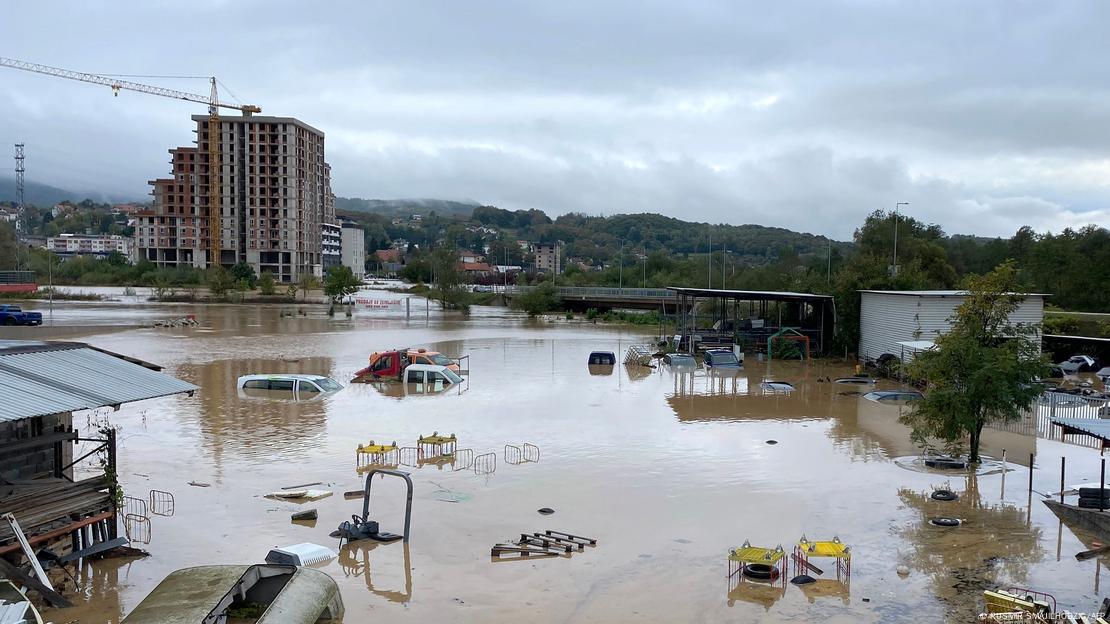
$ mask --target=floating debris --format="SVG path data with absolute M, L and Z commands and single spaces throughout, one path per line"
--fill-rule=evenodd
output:
M 194 315 L 189 315 L 173 319 L 156 321 L 152 326 L 156 328 L 176 328 L 190 326 L 196 326 L 199 324 Z
M 546 515 L 550 515 L 556 512 L 553 509 L 546 507 L 536 510 L 541 514 Z

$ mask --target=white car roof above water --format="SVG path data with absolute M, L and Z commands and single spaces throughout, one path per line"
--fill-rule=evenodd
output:
M 251 375 L 245 375 L 238 377 L 237 384 L 242 385 L 245 381 L 256 380 L 283 379 L 291 379 L 311 381 L 315 381 L 331 379 L 327 376 L 308 374 L 255 374 Z

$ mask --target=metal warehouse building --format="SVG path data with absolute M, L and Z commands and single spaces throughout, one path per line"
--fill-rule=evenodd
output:
M 864 361 L 872 361 L 888 354 L 903 360 L 911 359 L 913 353 L 930 347 L 933 339 L 949 330 L 950 320 L 956 309 L 965 299 L 966 292 L 951 290 L 897 291 L 863 290 L 861 294 L 859 358 Z M 1040 342 L 1040 326 L 1043 316 L 1045 294 L 1029 294 L 1010 317 L 1011 324 L 1033 324 L 1037 326 L 1036 341 Z

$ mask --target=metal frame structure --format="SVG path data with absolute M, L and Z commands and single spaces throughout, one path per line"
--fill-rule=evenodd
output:
M 764 348 L 768 336 L 777 332 L 787 323 L 809 337 L 816 345 L 815 352 L 826 352 L 837 322 L 833 296 L 829 295 L 789 292 L 732 290 L 669 287 L 677 296 L 676 307 L 677 323 L 676 332 L 680 338 L 679 350 L 691 351 L 691 338 L 701 335 L 693 341 L 709 347 L 728 347 L 740 341 L 747 342 L 754 349 Z M 721 325 L 718 329 L 698 330 L 698 321 L 707 317 L 698 315 L 699 303 L 707 300 L 712 302 L 713 311 L 710 320 Z M 763 327 L 741 328 L 741 323 L 750 319 L 764 321 Z M 747 302 L 746 317 L 742 309 Z
M 364 490 L 363 510 L 362 519 L 369 519 L 370 494 L 373 481 L 373 476 L 376 474 L 389 475 L 401 478 L 406 482 L 407 489 L 407 493 L 405 517 L 403 537 L 403 542 L 408 542 L 410 535 L 410 527 L 413 492 L 413 484 L 409 473 L 397 470 L 380 468 L 373 468 L 366 475 Z
M 805 536 L 795 545 L 793 555 L 795 562 L 803 568 L 817 567 L 808 562 L 810 558 L 831 558 L 835 559 L 837 579 L 847 582 L 851 574 L 851 549 L 842 543 L 838 537 L 834 537 L 832 541 L 820 541 L 810 542 Z

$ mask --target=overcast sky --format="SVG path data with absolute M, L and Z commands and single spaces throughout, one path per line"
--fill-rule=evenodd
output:
M 115 74 L 216 75 L 240 101 L 261 105 L 265 114 L 297 117 L 324 131 L 336 194 L 357 197 L 470 199 L 511 209 L 538 207 L 550 214 L 656 212 L 691 220 L 774 225 L 847 239 L 870 211 L 909 201 L 908 213 L 952 232 L 1008 236 L 1025 223 L 1039 231 L 1110 222 L 1110 2 L 775 1 L 486 2 L 482 1 L 307 3 L 233 1 L 60 3 L 41 1 L 7 6 L 0 24 L 0 55 L 83 71 Z M 28 178 L 57 186 L 145 196 L 147 180 L 168 174 L 168 148 L 193 141 L 191 116 L 205 107 L 125 91 L 115 99 L 107 88 L 0 68 L 0 139 L 9 176 L 11 143 L 26 141 Z M 135 79 L 207 94 L 204 80 Z

